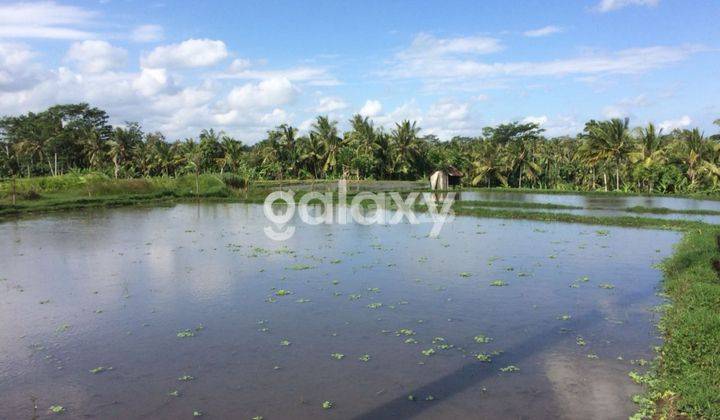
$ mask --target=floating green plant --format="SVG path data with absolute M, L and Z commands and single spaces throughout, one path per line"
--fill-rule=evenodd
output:
M 168 392 L 168 396 L 178 397 L 180 396 L 180 392 L 177 390 L 173 390 Z
M 576 338 L 576 342 L 578 346 L 584 346 L 586 345 L 586 341 L 580 336 L 579 336 Z
M 275 292 L 276 297 L 277 296 L 284 296 L 289 295 L 292 293 L 288 290 L 282 289 L 280 289 Z
M 495 280 L 490 283 L 490 286 L 500 287 L 507 286 L 508 284 L 502 280 Z
M 338 264 L 342 262 L 340 259 L 334 259 L 330 261 L 332 262 L 330 263 L 334 264 Z
M 331 356 L 333 359 L 338 360 L 342 360 L 345 356 L 344 354 L 340 353 L 332 353 Z
M 50 405 L 49 411 L 54 414 L 61 414 L 65 412 L 66 411 L 64 407 L 59 405 L 52 405 L 51 407 Z
M 420 352 L 425 356 L 429 356 L 428 357 L 433 355 L 436 353 L 435 349 L 431 348 L 427 349 Z
M 607 236 L 610 232 L 607 230 L 596 230 L 595 233 L 599 236 Z
M 589 280 L 589 276 L 584 276 L 580 278 L 580 281 L 583 282 L 588 282 Z
M 520 370 L 517 366 L 511 365 L 510 365 L 503 368 L 500 368 L 500 371 L 505 372 L 517 372 Z
M 407 338 L 404 342 L 404 343 L 409 344 L 416 344 L 419 342 L 416 339 L 412 338 Z
M 488 343 L 493 339 L 482 334 L 481 334 L 474 336 L 474 341 L 479 344 Z
M 399 335 L 410 336 L 415 335 L 415 332 L 411 329 L 407 329 L 403 328 L 403 329 L 398 330 L 396 334 L 399 336 Z
M 425 401 L 431 401 L 435 400 L 435 397 L 432 395 L 428 395 L 425 397 Z
M 281 340 L 280 343 L 281 346 L 290 346 L 291 344 L 291 342 L 287 340 Z
M 414 395 L 410 394 L 409 396 L 408 394 L 408 400 L 410 401 L 414 401 L 412 402 L 416 401 L 416 397 Z
M 459 273 L 460 278 L 461 277 L 465 277 L 465 278 L 473 276 L 472 275 L 472 274 L 468 272 L 463 272 Z
M 333 403 L 330 401 L 324 401 L 322 404 L 322 408 L 325 409 L 330 409 L 334 407 L 334 403 Z
M 193 413 L 193 417 L 201 417 L 205 414 L 203 412 L 198 410 L 194 410 Z
M 195 377 L 188 375 L 183 375 L 178 378 L 179 381 L 187 382 L 195 380 Z
M 559 316 L 558 315 L 557 319 L 563 321 L 567 321 L 571 319 L 572 318 L 571 316 L 567 314 L 564 314 Z
M 68 331 L 71 328 L 69 324 L 64 324 L 60 326 L 55 331 L 59 333 Z
M 476 359 L 482 362 L 486 362 L 487 363 L 491 362 L 491 357 L 488 355 L 484 353 L 480 353 L 476 355 Z
M 369 362 L 371 360 L 371 356 L 369 354 L 365 354 L 361 356 L 357 359 L 363 362 Z
M 338 285 L 340 283 L 339 280 L 333 280 L 332 283 L 334 285 Z
M 375 309 L 379 308 L 383 306 L 383 304 L 379 302 L 374 302 L 376 303 L 371 303 L 366 306 L 371 309 Z
M 590 359 L 597 359 L 600 357 L 596 354 L 590 353 L 591 354 L 587 354 L 587 358 Z
M 614 285 L 608 283 L 604 283 L 599 285 L 599 287 L 603 289 L 614 289 L 615 287 Z
M 350 294 L 349 296 L 349 300 L 359 300 L 361 297 L 361 295 L 359 294 Z
M 100 366 L 90 370 L 90 373 L 95 374 L 103 373 L 104 372 L 113 370 L 113 368 L 111 367 L 106 367 Z
M 312 266 L 306 264 L 302 264 L 298 263 L 299 264 L 294 264 L 288 267 L 289 269 L 294 270 L 307 270 L 313 268 Z
M 196 335 L 195 334 L 192 330 L 188 329 L 186 329 L 178 332 L 177 335 L 178 338 L 186 338 L 193 337 Z

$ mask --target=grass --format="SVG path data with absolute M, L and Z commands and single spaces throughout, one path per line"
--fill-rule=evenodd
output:
M 720 418 L 720 351 L 720 281 L 717 273 L 713 268 L 713 262 L 720 259 L 719 241 L 720 228 L 690 230 L 677 246 L 674 254 L 661 265 L 665 275 L 664 286 L 672 305 L 667 306 L 661 320 L 660 327 L 665 339 L 654 367 L 648 375 L 643 376 L 635 375 L 637 381 L 647 385 L 647 393 L 636 400 L 642 405 L 637 417 L 674 418 L 685 416 L 692 418 Z

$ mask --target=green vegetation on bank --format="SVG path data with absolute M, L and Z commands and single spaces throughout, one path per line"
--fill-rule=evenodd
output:
M 648 391 L 639 401 L 643 409 L 637 417 L 654 418 L 680 418 L 715 419 L 720 418 L 720 331 L 720 276 L 714 267 L 720 260 L 720 229 L 707 227 L 689 230 L 678 245 L 672 257 L 665 261 L 662 267 L 665 274 L 664 287 L 671 304 L 665 308 L 660 324 L 665 340 L 653 370 L 645 376 L 630 374 L 634 379 L 646 385 Z

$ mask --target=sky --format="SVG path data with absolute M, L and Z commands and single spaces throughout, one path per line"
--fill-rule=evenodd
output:
M 16 2 L 0 0 L 0 115 L 15 115 L 61 103 L 87 102 L 109 112 L 113 125 L 136 120 L 147 131 L 162 131 L 170 141 L 195 136 L 204 128 L 215 128 L 250 144 L 260 141 L 268 129 L 286 122 L 306 132 L 317 115 L 328 115 L 346 130 L 350 116 L 359 112 L 389 130 L 402 119 L 416 120 L 425 134 L 433 134 L 443 139 L 481 134 L 482 127 L 515 121 L 539 123 L 550 137 L 580 133 L 586 120 L 629 117 L 633 126 L 654 122 L 665 130 L 697 126 L 709 134 L 718 131 L 712 124 L 720 115 L 720 0 L 584 0 L 464 1 L 382 0 L 346 1 L 129 0 Z

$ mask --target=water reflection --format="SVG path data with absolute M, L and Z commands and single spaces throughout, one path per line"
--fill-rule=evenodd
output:
M 513 417 L 554 418 L 596 416 L 626 417 L 634 408 L 629 396 L 638 389 L 627 378 L 631 360 L 652 357 L 650 346 L 658 343 L 649 308 L 661 302 L 655 295 L 661 274 L 651 266 L 670 253 L 679 233 L 566 224 L 459 217 L 444 227 L 438 239 L 427 238 L 429 225 L 302 225 L 295 220 L 296 235 L 282 244 L 265 237 L 262 206 L 241 204 L 202 204 L 150 209 L 133 208 L 61 214 L 0 224 L 0 343 L 0 418 L 31 417 L 34 396 L 42 418 L 51 404 L 66 406 L 68 417 L 174 418 L 191 416 L 195 409 L 217 418 L 316 418 L 330 414 L 343 418 L 379 418 L 416 415 L 425 418 Z M 195 337 L 177 338 L 177 331 L 194 330 Z M 486 344 L 474 341 L 478 333 L 494 338 Z M 491 355 L 492 363 L 478 362 L 477 353 Z M 113 370 L 93 375 L 89 369 L 112 366 Z M 499 368 L 515 364 L 521 371 L 504 373 Z M 320 406 L 327 399 L 336 405 L 329 413 Z M 182 374 L 196 377 L 192 382 L 177 381 Z M 344 354 L 342 361 L 331 358 L 331 352 Z M 371 356 L 368 363 L 357 359 L 366 353 Z M 507 286 L 490 286 L 499 279 Z M 421 351 L 433 349 L 431 357 Z M 177 389 L 179 397 L 167 395 Z

